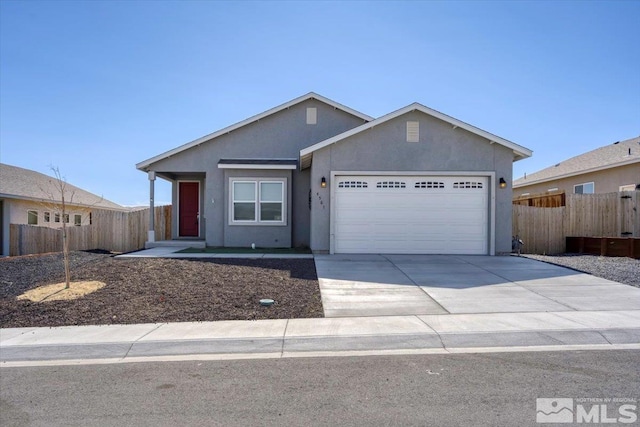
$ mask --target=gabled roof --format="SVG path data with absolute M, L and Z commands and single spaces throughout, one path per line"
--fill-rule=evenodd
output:
M 301 96 L 283 104 L 268 110 L 232 125 L 187 143 L 183 145 L 151 158 L 137 164 L 136 168 L 145 171 L 147 167 L 156 162 L 172 156 L 220 136 L 257 121 L 310 99 L 314 99 L 329 105 L 366 121 L 370 121 L 374 118 L 324 97 L 313 92 L 309 92 L 308 94 Z
M 5 164 L 0 164 L 0 197 L 51 203 L 50 196 L 55 203 L 61 201 L 59 192 L 55 186 L 55 178 L 35 171 Z M 73 194 L 73 201 L 66 200 L 69 204 L 112 210 L 128 210 L 126 208 L 80 188 L 67 183 L 68 195 Z
M 574 157 L 526 176 L 526 178 L 522 177 L 513 181 L 513 188 L 525 186 L 563 178 L 621 166 L 640 162 L 640 136 L 638 137 L 608 145 Z
M 300 164 L 301 170 L 310 166 L 313 152 L 374 127 L 410 112 L 415 111 L 419 111 L 431 116 L 449 123 L 455 128 L 461 128 L 486 139 L 491 143 L 497 143 L 513 150 L 515 157 L 514 161 L 532 156 L 532 151 L 522 146 L 473 126 L 440 112 L 427 107 L 418 103 L 413 103 L 405 107 L 333 137 L 306 148 L 300 151 Z

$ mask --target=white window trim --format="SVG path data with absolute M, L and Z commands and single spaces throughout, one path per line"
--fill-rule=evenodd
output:
M 228 221 L 228 225 L 272 226 L 287 226 L 287 178 L 269 178 L 247 177 L 231 177 L 229 180 L 228 200 L 229 198 Z M 260 220 L 260 183 L 278 183 L 282 184 L 282 220 L 276 221 Z M 234 182 L 245 183 L 255 183 L 254 206 L 255 220 L 234 220 Z
M 591 193 L 579 193 L 582 194 L 595 194 L 595 184 L 592 180 L 591 182 L 587 182 L 579 184 L 574 185 L 573 188 L 573 193 L 575 194 L 579 194 L 577 193 L 576 192 L 576 187 L 591 184 L 593 185 L 593 192 Z
M 82 224 L 82 215 L 80 214 L 74 214 L 74 226 L 81 226 Z M 76 223 L 76 220 L 79 216 L 80 220 L 79 223 Z
M 554 188 L 550 188 L 546 191 L 549 192 L 557 191 L 560 189 L 557 187 L 552 187 Z
M 625 185 L 619 186 L 619 191 L 634 191 L 636 187 L 636 184 L 629 184 Z

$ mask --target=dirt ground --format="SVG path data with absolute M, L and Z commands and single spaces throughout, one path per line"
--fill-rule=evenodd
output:
M 116 260 L 111 254 L 98 253 L 72 252 L 72 280 L 97 280 L 107 284 L 101 289 L 78 300 L 33 302 L 16 298 L 25 291 L 39 286 L 63 281 L 64 277 L 61 254 L 54 254 L 0 259 L 0 327 L 85 325 L 230 320 L 244 320 L 323 317 L 320 293 L 313 259 L 165 259 L 157 258 Z M 268 308 L 258 304 L 261 298 L 275 299 L 276 303 Z

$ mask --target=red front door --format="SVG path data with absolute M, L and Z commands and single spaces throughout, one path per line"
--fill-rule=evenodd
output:
M 199 237 L 199 182 L 179 182 L 179 237 Z

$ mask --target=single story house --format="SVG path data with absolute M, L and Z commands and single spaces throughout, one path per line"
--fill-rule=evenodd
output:
M 640 136 L 631 139 L 604 146 L 561 162 L 555 165 L 517 179 L 513 183 L 514 197 L 518 198 L 550 193 L 586 194 L 597 193 L 607 193 L 640 189 Z
M 314 93 L 310 93 L 274 108 L 137 164 L 138 169 L 149 174 L 152 207 L 155 178 L 160 177 L 173 183 L 173 238 L 202 240 L 210 247 L 308 247 L 315 253 L 484 254 L 508 253 L 511 249 L 511 183 L 513 162 L 531 156 L 532 152 L 526 148 L 417 103 L 412 104 L 376 119 Z M 154 235 L 150 230 L 148 246 L 154 246 Z
M 56 178 L 35 171 L 6 164 L 0 164 L 0 217 L 1 221 L 0 234 L 1 250 L 0 255 L 8 255 L 10 240 L 10 224 L 25 224 L 55 228 L 61 228 L 63 221 L 77 226 L 90 224 L 91 220 L 90 209 L 127 210 L 126 208 L 68 183 L 66 185 L 66 216 L 62 217 L 60 205 L 61 199 L 60 190 L 56 186 Z

